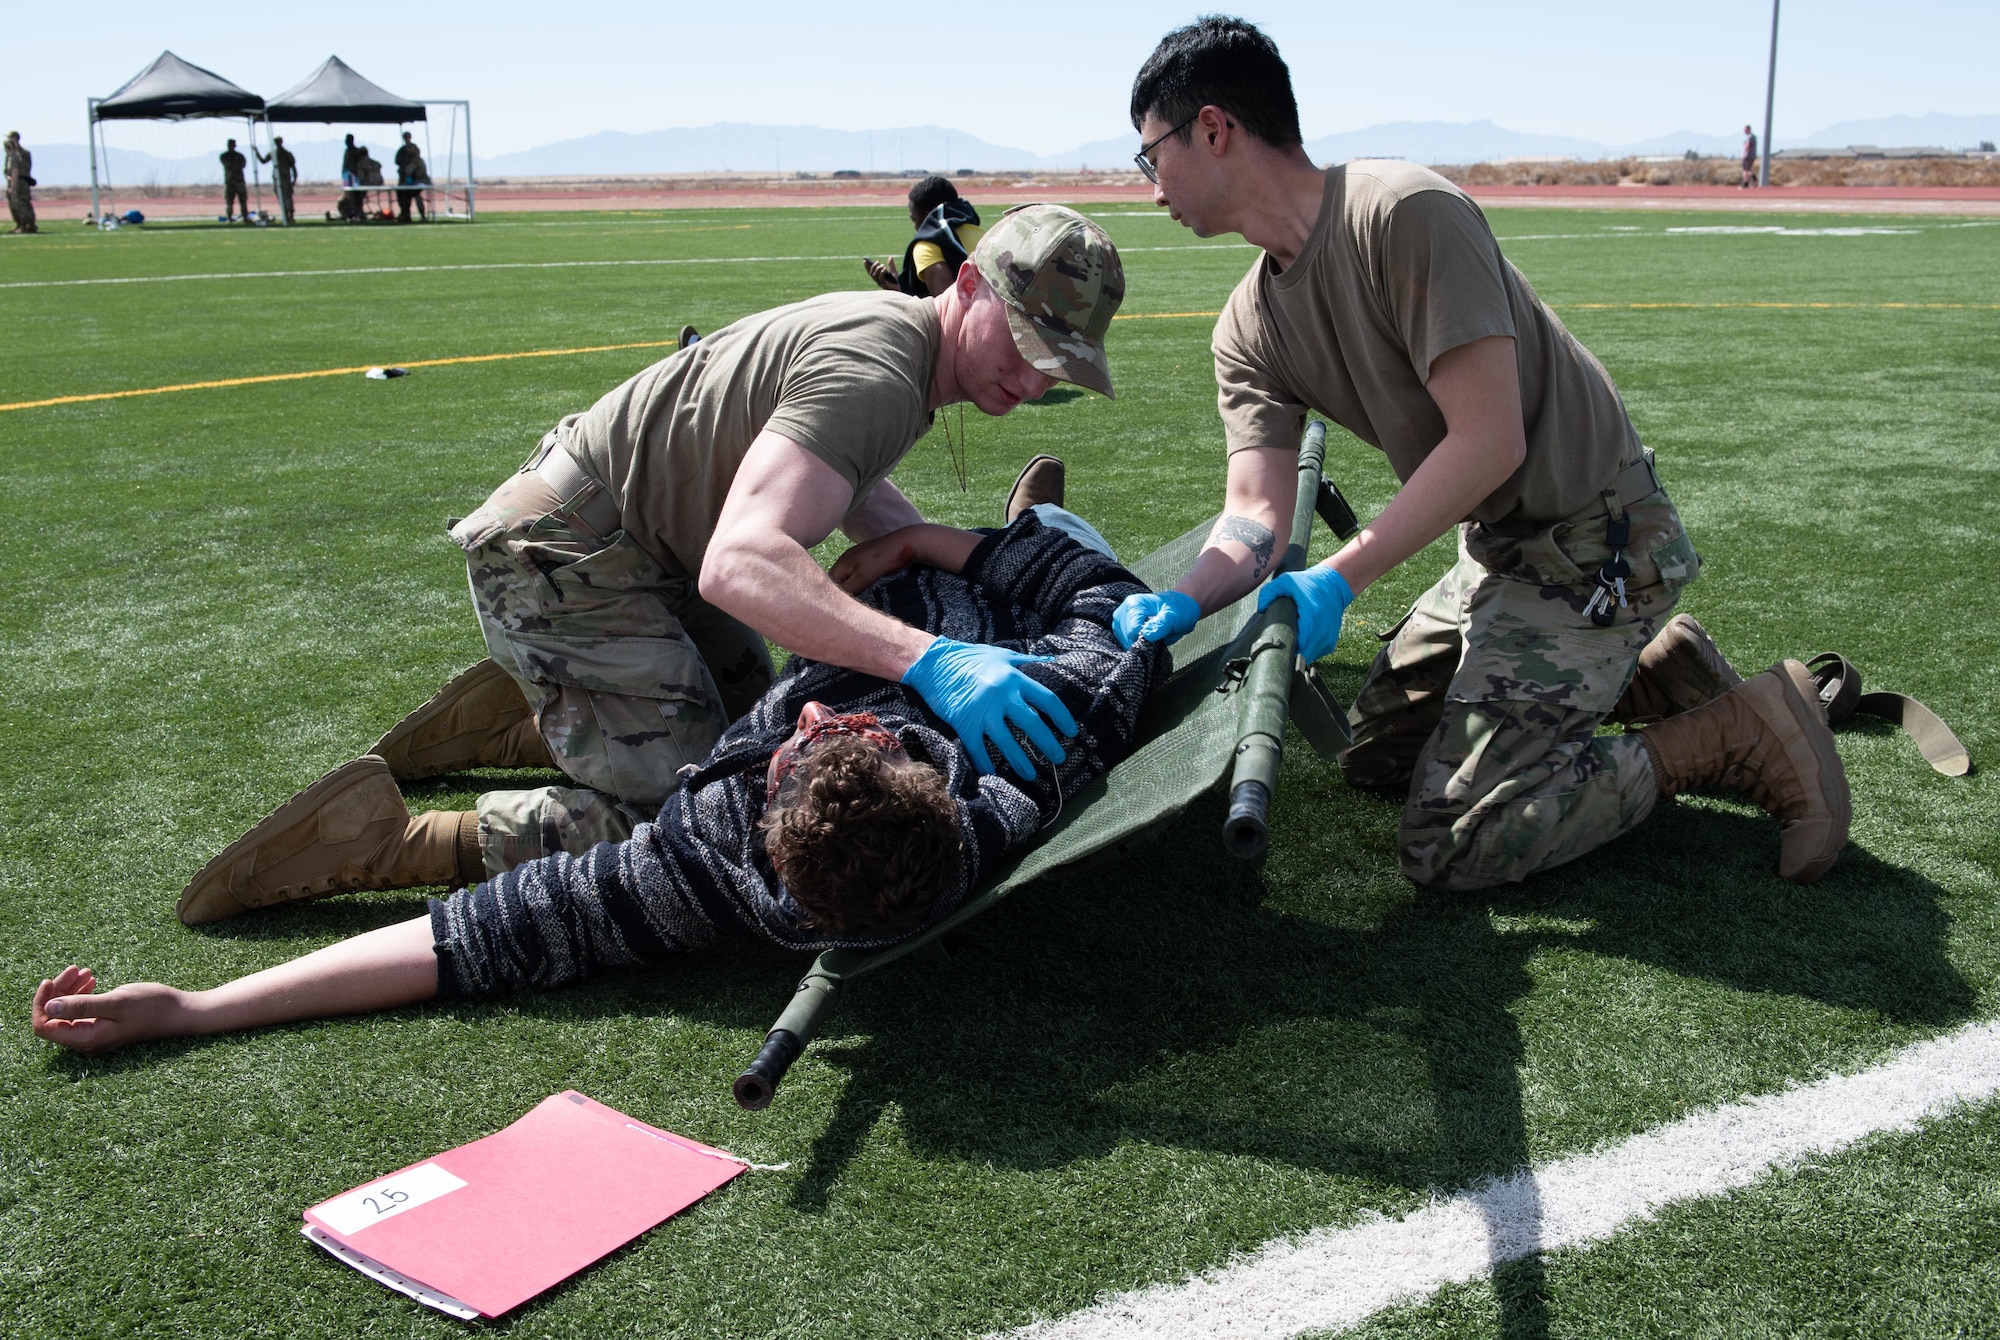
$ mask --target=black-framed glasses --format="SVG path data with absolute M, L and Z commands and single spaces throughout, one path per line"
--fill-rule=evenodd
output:
M 1156 166 L 1149 156 L 1150 152 L 1168 138 L 1176 134 L 1197 119 L 1200 114 L 1199 110 L 1151 141 L 1142 145 L 1134 160 L 1147 180 L 1157 186 L 1158 182 Z

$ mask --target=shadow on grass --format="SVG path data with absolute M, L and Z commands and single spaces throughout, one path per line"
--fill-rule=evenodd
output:
M 1974 992 L 1945 956 L 1948 923 L 1937 887 L 1919 874 L 1851 847 L 1822 883 L 1801 889 L 1776 879 L 1777 830 L 1765 817 L 1707 803 L 1666 805 L 1634 835 L 1527 885 L 1467 897 L 1412 890 L 1344 926 L 1285 910 L 1286 892 L 1218 849 L 1223 800 L 1214 794 L 1193 806 L 1171 836 L 1113 862 L 1033 886 L 972 923 L 948 966 L 904 962 L 856 983 L 806 1062 L 845 1072 L 841 1094 L 791 1193 L 795 1210 L 820 1214 L 886 1108 L 899 1109 L 905 1138 L 917 1156 L 1035 1171 L 1102 1157 L 1124 1144 L 1159 1145 L 1279 1162 L 1396 1191 L 1462 1187 L 1531 1162 L 1520 1074 L 1525 1045 L 1514 1009 L 1533 989 L 1532 960 L 1551 948 L 1614 957 L 1743 992 L 1791 996 L 1909 1026 L 1944 1027 L 1972 1011 Z M 563 992 L 419 1006 L 477 1020 L 497 1010 L 551 1020 L 620 1016 L 691 1017 L 761 1037 L 802 962 L 759 946 L 727 946 L 661 972 L 615 972 Z M 306 904 L 201 929 L 246 941 L 362 931 L 422 913 L 422 897 L 400 893 Z M 1495 1278 L 1507 1335 L 1532 1338 L 1546 1332 L 1541 1263 L 1534 1256 L 1508 1264 Z M 1396 802 L 1336 788 L 1287 818 L 1301 827 L 1372 833 L 1399 808 Z M 62 1054 L 51 1064 L 98 1073 L 154 1063 L 204 1042 L 163 1042 L 95 1059 Z M 1334 885 L 1331 913 L 1354 912 Z
M 1776 830 L 1767 818 L 1678 804 L 1620 843 L 1522 887 L 1468 897 L 1413 890 L 1370 927 L 1340 928 L 1268 907 L 1263 875 L 1195 839 L 1163 842 L 1112 867 L 1038 885 L 968 927 L 966 944 L 946 970 L 903 964 L 854 985 L 832 1031 L 818 1061 L 848 1072 L 842 1102 L 814 1146 L 792 1201 L 802 1213 L 819 1213 L 886 1107 L 900 1108 L 905 1138 L 919 1154 L 1033 1170 L 1103 1156 L 1122 1144 L 1167 1145 L 1270 1160 L 1404 1190 L 1462 1187 L 1531 1163 L 1519 1073 L 1524 1045 L 1513 1007 L 1531 991 L 1530 961 L 1550 947 L 1613 956 L 1749 993 L 1780 993 L 1909 1025 L 1945 1026 L 1970 1014 L 1974 992 L 1947 959 L 1939 889 L 1920 875 L 1851 848 L 1823 883 L 1802 889 L 1775 878 Z M 1543 1335 L 1542 1266 L 1533 1256 L 1508 1264 L 1497 1281 L 1507 1335 Z M 1206 835 L 1221 823 L 1221 800 L 1214 796 L 1190 810 L 1183 831 Z M 1495 918 L 1547 923 L 1558 929 L 1500 929 Z
M 1076 388 L 1059 385 L 1051 388 L 1036 400 L 1026 403 L 1038 406 L 1050 406 L 1064 403 L 1081 398 L 1084 393 Z

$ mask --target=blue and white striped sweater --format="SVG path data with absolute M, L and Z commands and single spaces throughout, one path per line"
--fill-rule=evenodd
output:
M 942 920 L 965 901 L 1007 852 L 1026 842 L 1059 812 L 1062 803 L 1131 752 L 1145 698 L 1169 667 L 1165 649 L 1146 644 L 1122 650 L 1112 629 L 1112 615 L 1125 596 L 1147 589 L 1116 562 L 1026 515 L 976 548 L 960 576 L 922 567 L 889 575 L 863 593 L 862 601 L 913 626 L 963 642 L 982 642 L 1053 658 L 1023 670 L 1061 696 L 1081 727 L 1059 768 L 1039 759 L 1036 779 L 977 774 L 957 739 L 912 689 L 794 656 L 766 696 L 725 732 L 704 768 L 626 842 L 601 845 L 581 857 L 556 853 L 431 906 L 444 994 L 479 994 L 562 985 L 602 967 L 651 963 L 734 935 L 801 950 L 881 947 L 891 939 L 831 937 L 802 925 L 802 912 L 774 876 L 757 826 L 765 805 L 763 764 L 790 734 L 805 702 L 817 700 L 839 711 L 873 711 L 914 756 L 943 770 L 958 804 L 967 857 L 958 886 L 941 893 L 929 921 Z

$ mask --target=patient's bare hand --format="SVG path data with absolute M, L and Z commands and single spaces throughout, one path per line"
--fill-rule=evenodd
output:
M 107 1051 L 146 1040 L 183 1033 L 184 993 L 160 983 L 130 984 L 102 994 L 95 994 L 96 980 L 91 971 L 72 965 L 52 979 L 42 981 L 34 994 L 32 1009 L 32 1029 L 39 1037 L 70 1049 L 87 1053 Z
M 834 564 L 829 576 L 847 594 L 857 595 L 882 576 L 906 567 L 917 557 L 916 533 L 920 528 L 911 525 L 850 547 Z

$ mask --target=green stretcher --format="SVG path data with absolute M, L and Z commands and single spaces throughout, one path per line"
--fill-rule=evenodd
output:
M 1313 670 L 1296 656 L 1296 606 L 1284 597 L 1258 615 L 1253 593 L 1205 618 L 1174 647 L 1171 674 L 1149 701 L 1140 725 L 1141 744 L 1126 760 L 1068 800 L 1060 816 L 947 919 L 902 943 L 879 951 L 829 950 L 820 954 L 772 1027 L 757 1058 L 733 1082 L 735 1100 L 748 1111 L 767 1107 L 784 1075 L 816 1033 L 847 983 L 910 954 L 942 955 L 942 938 L 1025 884 L 1161 828 L 1230 772 L 1230 804 L 1222 838 L 1227 850 L 1248 860 L 1267 848 L 1267 812 L 1280 764 L 1286 723 L 1294 720 L 1315 752 L 1330 758 L 1351 740 L 1347 720 Z M 1289 546 L 1276 571 L 1303 568 L 1316 512 L 1343 540 L 1357 529 L 1351 508 L 1323 474 L 1325 425 L 1316 421 L 1308 427 L 1299 455 L 1297 497 Z M 1212 518 L 1132 566 L 1132 571 L 1156 590 L 1171 586 L 1193 565 L 1214 523 Z

